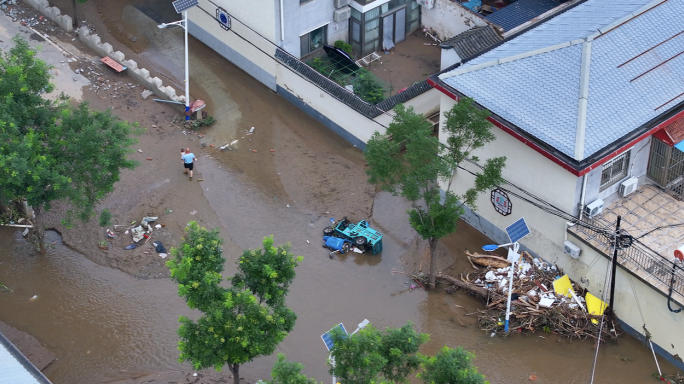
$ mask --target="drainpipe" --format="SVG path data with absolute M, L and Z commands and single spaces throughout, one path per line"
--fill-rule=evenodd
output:
M 579 220 L 581 221 L 583 217 L 583 210 L 585 202 L 585 194 L 586 190 L 587 180 L 588 173 L 583 176 L 583 184 L 581 192 L 580 200 L 579 215 Z
M 280 3 L 280 17 L 281 41 L 284 41 L 284 16 L 283 12 L 284 8 L 283 4 L 283 0 L 280 0 L 279 5 Z

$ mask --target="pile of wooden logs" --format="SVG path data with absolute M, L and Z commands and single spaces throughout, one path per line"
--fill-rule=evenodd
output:
M 601 337 L 601 342 L 610 341 L 616 342 L 622 333 L 614 317 L 606 311 L 606 316 L 600 316 L 589 313 L 584 299 L 586 292 L 580 285 L 570 282 L 574 295 L 554 292 L 554 281 L 564 275 L 560 269 L 528 254 L 523 252 L 521 260 L 517 263 L 513 283 L 509 332 L 531 332 L 540 331 L 576 339 L 599 338 L 600 321 L 604 322 Z M 503 334 L 508 294 L 508 277 L 511 263 L 500 257 L 493 255 L 482 255 L 466 253 L 476 269 L 459 279 L 443 274 L 438 274 L 437 279 L 451 285 L 447 291 L 463 290 L 477 297 L 486 304 L 486 309 L 478 311 L 478 321 L 482 330 Z M 475 264 L 485 267 L 479 269 Z

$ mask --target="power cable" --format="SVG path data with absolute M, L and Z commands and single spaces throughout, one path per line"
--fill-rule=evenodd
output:
M 601 316 L 601 323 L 599 328 L 599 332 L 597 342 L 596 350 L 592 366 L 590 384 L 594 384 L 595 369 L 596 369 L 599 350 L 600 348 L 602 332 L 604 324 L 605 312 L 605 306 Z M 611 263 L 607 264 L 606 276 L 604 280 L 604 289 L 603 293 L 602 298 L 603 303 L 606 303 L 606 296 L 608 292 L 607 287 L 612 277 Z M 616 251 L 617 243 L 614 247 L 614 251 Z M 613 306 L 613 303 L 610 304 Z

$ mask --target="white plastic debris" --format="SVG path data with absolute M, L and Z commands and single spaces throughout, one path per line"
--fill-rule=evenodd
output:
M 162 228 L 161 224 L 158 224 L 154 226 L 156 227 L 154 228 L 158 229 Z
M 27 229 L 26 227 L 22 234 L 23 237 L 26 237 L 28 235 L 29 231 L 28 227 Z
M 555 300 L 552 298 L 544 297 L 539 301 L 539 305 L 545 307 L 550 308 L 553 304 Z
M 485 275 L 485 279 L 488 280 L 496 280 L 496 276 L 494 272 L 492 271 L 488 271 Z
M 36 300 L 38 297 L 39 296 L 35 295 L 34 296 L 30 298 L 30 301 Z
M 159 253 L 159 256 L 162 258 L 166 258 L 167 256 L 167 254 L 165 253 Z

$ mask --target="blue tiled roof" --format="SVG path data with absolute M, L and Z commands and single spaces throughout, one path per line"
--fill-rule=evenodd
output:
M 684 28 L 684 1 L 620 0 L 588 0 L 561 14 L 440 77 L 447 84 L 518 127 L 578 161 L 595 153 L 665 112 L 683 100 L 684 84 L 684 54 L 675 56 L 684 50 L 684 33 L 678 35 Z M 580 102 L 582 73 L 586 73 L 586 105 Z M 645 13 L 640 11 L 657 4 Z
M 494 12 L 486 17 L 489 21 L 502 27 L 506 32 L 556 7 L 569 0 L 519 0 L 501 9 Z

